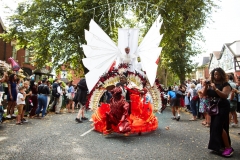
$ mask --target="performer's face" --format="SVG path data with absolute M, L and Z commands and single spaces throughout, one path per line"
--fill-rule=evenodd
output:
M 130 48 L 127 47 L 126 49 L 125 47 L 125 51 L 128 55 L 130 51 Z
M 128 82 L 127 81 L 125 77 L 120 77 L 120 83 L 124 84 Z

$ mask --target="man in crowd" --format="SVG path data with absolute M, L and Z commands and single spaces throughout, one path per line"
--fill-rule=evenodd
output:
M 233 123 L 229 125 L 231 125 L 233 127 L 238 127 L 238 122 L 236 110 L 237 108 L 237 101 L 236 84 L 234 83 L 233 76 L 232 74 L 228 74 L 228 82 L 232 88 L 232 92 L 229 94 L 228 99 L 230 103 L 230 108 L 229 119 L 230 119 L 229 123 L 231 123 L 231 119 L 233 119 Z
M 52 101 L 51 99 L 52 102 L 49 108 L 50 111 L 55 112 L 55 107 L 58 101 L 58 97 L 55 97 L 54 94 L 54 89 L 57 90 L 57 88 L 59 85 L 58 86 L 59 80 L 56 78 L 53 83 L 52 86 Z
M 63 93 L 62 86 L 62 82 L 59 82 L 58 84 L 56 96 L 57 100 L 57 103 L 55 107 L 55 113 L 57 114 L 61 114 L 60 109 L 61 111 L 62 103 Z
M 86 108 L 85 106 L 87 99 L 87 95 L 88 91 L 87 87 L 86 80 L 84 77 L 83 79 L 81 79 L 79 83 L 77 85 L 77 92 L 73 100 L 75 103 L 80 105 L 80 108 L 76 118 L 75 119 L 76 122 L 81 123 L 82 123 L 83 120 L 87 120 L 89 119 L 84 116 L 84 112 Z
M 178 91 L 179 89 L 179 88 L 176 82 L 175 82 L 174 86 L 173 91 Z
M 47 105 L 47 97 L 49 94 L 50 93 L 49 88 L 47 84 L 46 79 L 43 79 L 41 84 L 38 87 L 38 108 L 36 112 L 36 113 L 39 118 L 39 114 L 42 108 L 42 118 L 46 117 L 45 116 Z

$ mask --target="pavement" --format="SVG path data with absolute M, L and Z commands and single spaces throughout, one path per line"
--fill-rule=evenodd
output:
M 72 160 L 119 160 L 123 159 L 136 160 L 192 160 L 225 159 L 225 158 L 207 149 L 207 146 L 209 138 L 209 128 L 205 127 L 201 124 L 202 120 L 190 121 L 191 115 L 183 110 L 181 112 L 181 121 L 171 120 L 171 112 L 169 106 L 160 114 L 156 113 L 159 123 L 158 129 L 152 132 L 141 134 L 143 135 L 134 134 L 127 136 L 115 133 L 107 136 L 104 136 L 100 133 L 93 130 L 92 122 L 88 121 L 84 121 L 83 123 L 76 123 L 75 120 L 77 113 L 68 113 L 58 114 L 50 113 L 43 119 L 27 119 L 30 121 L 21 125 L 16 125 L 14 119 L 4 121 L 4 123 L 0 125 L 0 160 L 53 160 L 57 159 Z M 235 150 L 234 155 L 230 158 L 235 160 L 240 159 L 240 136 L 236 133 L 240 132 L 240 128 L 230 128 L 230 134 L 232 142 L 232 146 Z M 92 112 L 86 112 L 86 117 L 91 117 Z

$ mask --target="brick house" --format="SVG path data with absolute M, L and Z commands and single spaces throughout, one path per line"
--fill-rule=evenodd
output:
M 9 57 L 13 56 L 12 55 L 12 47 L 10 43 L 7 43 L 2 40 L 4 39 L 0 39 L 0 60 L 7 61 Z M 0 34 L 2 33 L 6 33 L 6 28 L 3 23 L 1 19 L 1 16 L 0 18 Z
M 23 74 L 28 78 L 33 75 L 35 76 L 35 80 L 38 81 L 43 76 L 48 78 L 53 76 L 54 75 L 50 74 L 50 68 L 48 67 L 42 69 L 38 69 L 30 63 L 31 58 L 30 57 L 30 51 L 27 49 L 22 49 L 16 50 L 16 41 L 11 41 L 11 43 L 4 42 L 3 39 L 0 39 L 0 60 L 5 61 L 7 64 L 8 62 L 8 58 L 12 57 L 20 66 L 23 71 Z M 7 32 L 2 20 L 0 16 L 0 35 L 1 33 L 5 33 Z
M 226 73 L 230 73 L 234 74 L 235 78 L 238 76 L 240 76 L 240 40 L 236 41 L 232 42 L 234 43 L 225 43 L 220 51 L 213 52 L 210 56 L 209 71 L 210 71 L 217 67 L 221 67 Z
M 61 69 L 60 73 L 57 75 L 57 78 L 66 83 L 67 82 L 69 82 L 67 75 L 71 75 L 72 76 L 71 78 L 73 82 L 71 82 L 75 85 L 79 82 L 81 78 L 80 77 L 82 76 L 77 76 L 74 71 L 74 70 L 67 71 L 65 68 L 65 66 L 62 66 Z M 80 74 L 80 75 L 84 75 L 84 72 L 83 72 L 81 73 Z
M 209 74 L 209 68 L 208 70 L 209 62 L 209 57 L 202 57 L 202 60 L 198 65 L 196 69 L 196 79 L 205 78 L 203 79 L 208 79 L 210 75 Z
M 17 50 L 16 51 L 15 45 L 16 47 L 16 42 L 14 41 L 10 42 L 12 43 L 8 43 L 4 41 L 2 40 L 4 39 L 0 39 L 0 60 L 5 61 L 7 64 L 8 62 L 8 58 L 13 57 L 13 58 L 20 66 L 23 71 L 23 74 L 27 77 L 31 76 L 32 75 L 32 71 L 36 68 L 30 64 L 29 61 L 29 54 L 28 50 L 23 49 Z M 6 28 L 3 23 L 2 19 L 0 17 L 0 33 L 6 33 Z
M 35 80 L 38 81 L 42 79 L 44 77 L 49 78 L 54 76 L 54 75 L 50 73 L 51 68 L 47 66 L 43 68 L 39 69 L 38 69 L 30 63 L 31 57 L 30 57 L 32 53 L 28 49 L 24 49 L 16 50 L 16 42 L 14 41 L 10 42 L 12 43 L 7 43 L 1 39 L 0 40 L 0 60 L 5 61 L 7 64 L 8 62 L 8 58 L 13 57 L 13 58 L 20 66 L 23 71 L 23 74 L 27 77 L 34 76 Z M 56 76 L 63 81 L 66 82 L 68 81 L 66 75 L 67 75 L 67 72 L 63 65 L 61 73 Z M 69 70 L 68 75 L 70 73 L 72 76 L 73 84 L 77 84 L 79 82 L 80 78 L 78 78 L 74 72 L 75 71 L 70 71 Z M 7 33 L 6 28 L 3 23 L 0 16 L 0 34 L 3 33 Z

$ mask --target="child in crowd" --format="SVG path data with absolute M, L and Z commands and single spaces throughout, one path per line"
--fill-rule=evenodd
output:
M 29 81 L 25 81 L 24 80 L 23 85 L 26 95 L 25 100 L 25 104 L 23 108 L 23 111 L 21 117 L 21 121 L 24 122 L 28 122 L 24 117 L 25 112 L 27 111 L 28 113 L 29 109 L 29 98 L 32 93 L 30 90 L 29 85 Z
M 26 93 L 25 92 L 25 87 L 23 86 L 19 88 L 19 91 L 17 95 L 17 104 L 18 114 L 16 118 L 16 123 L 17 125 L 21 125 L 22 124 L 21 117 L 23 112 L 23 108 L 25 104 Z
M 204 125 L 206 127 L 210 127 L 210 124 L 211 118 L 206 111 L 206 108 L 209 107 L 210 103 L 209 105 L 209 99 L 205 96 L 203 96 L 203 94 L 202 90 L 199 90 L 198 93 L 200 99 L 199 110 L 200 113 L 203 114 L 204 120 L 202 121 L 202 125 Z

